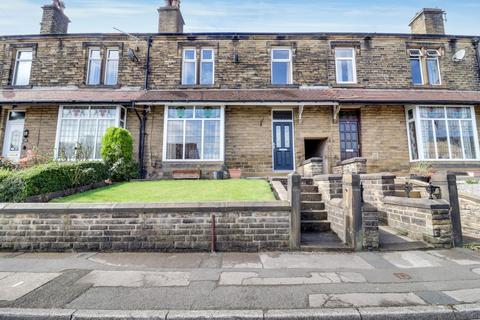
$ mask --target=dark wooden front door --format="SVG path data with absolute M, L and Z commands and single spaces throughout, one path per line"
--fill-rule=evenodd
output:
M 293 126 L 292 122 L 273 122 L 273 142 L 274 164 L 274 170 L 283 171 L 290 171 L 294 169 L 293 158 L 293 143 L 292 130 Z
M 361 156 L 360 143 L 359 144 L 360 130 L 360 121 L 359 112 L 356 110 L 347 110 L 343 111 L 340 111 L 339 119 L 340 137 L 341 161 Z

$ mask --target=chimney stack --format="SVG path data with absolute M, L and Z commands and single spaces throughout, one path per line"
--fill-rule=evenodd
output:
M 43 34 L 66 34 L 68 31 L 68 26 L 70 22 L 69 18 L 64 14 L 65 5 L 63 1 L 59 0 L 53 0 L 52 4 L 43 6 L 43 14 L 40 33 Z
M 445 11 L 441 9 L 433 8 L 425 8 L 418 12 L 415 16 L 410 23 L 411 31 L 412 34 L 430 34 L 445 35 Z
M 183 28 L 185 24 L 183 17 L 180 10 L 180 0 L 165 0 L 165 6 L 158 9 L 159 15 L 159 27 L 158 29 L 159 33 L 183 33 Z

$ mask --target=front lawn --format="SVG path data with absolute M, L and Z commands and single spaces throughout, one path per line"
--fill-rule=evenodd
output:
M 239 201 L 243 200 L 252 201 L 261 201 L 276 200 L 267 181 L 263 180 L 245 180 L 200 180 L 190 181 L 186 180 L 166 181 L 130 182 L 116 184 L 106 187 L 54 200 L 54 202 L 69 203 L 99 203 L 126 202 L 130 203 L 139 202 L 193 202 L 216 201 Z

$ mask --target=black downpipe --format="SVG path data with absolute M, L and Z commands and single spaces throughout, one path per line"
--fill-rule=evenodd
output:
M 147 53 L 145 69 L 145 79 L 144 90 L 149 90 L 150 69 L 151 52 L 152 42 L 153 44 L 153 39 L 150 35 L 147 40 Z
M 145 145 L 146 131 L 147 115 L 147 111 L 145 108 L 143 109 L 141 115 L 138 111 L 135 106 L 135 103 L 132 103 L 132 107 L 134 110 L 138 118 L 140 123 L 139 138 L 139 167 L 140 165 L 139 171 L 141 180 L 146 178 L 146 171 L 144 158 L 145 154 Z
M 145 108 L 143 109 L 141 115 L 135 107 L 135 103 L 132 101 L 132 107 L 135 111 L 140 123 L 139 138 L 139 171 L 141 179 L 145 179 L 147 175 L 145 164 L 145 143 L 146 135 L 147 111 Z M 147 38 L 147 51 L 145 69 L 145 75 L 144 90 L 147 91 L 149 90 L 150 68 L 151 53 L 151 49 L 153 41 L 152 35 Z

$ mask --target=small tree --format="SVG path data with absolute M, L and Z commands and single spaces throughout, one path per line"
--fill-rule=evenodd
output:
M 106 130 L 102 140 L 102 147 L 101 152 L 102 158 L 108 167 L 109 167 L 111 179 L 115 181 L 127 181 L 138 176 L 138 167 L 133 160 L 133 140 L 129 131 L 121 128 L 111 127 Z

